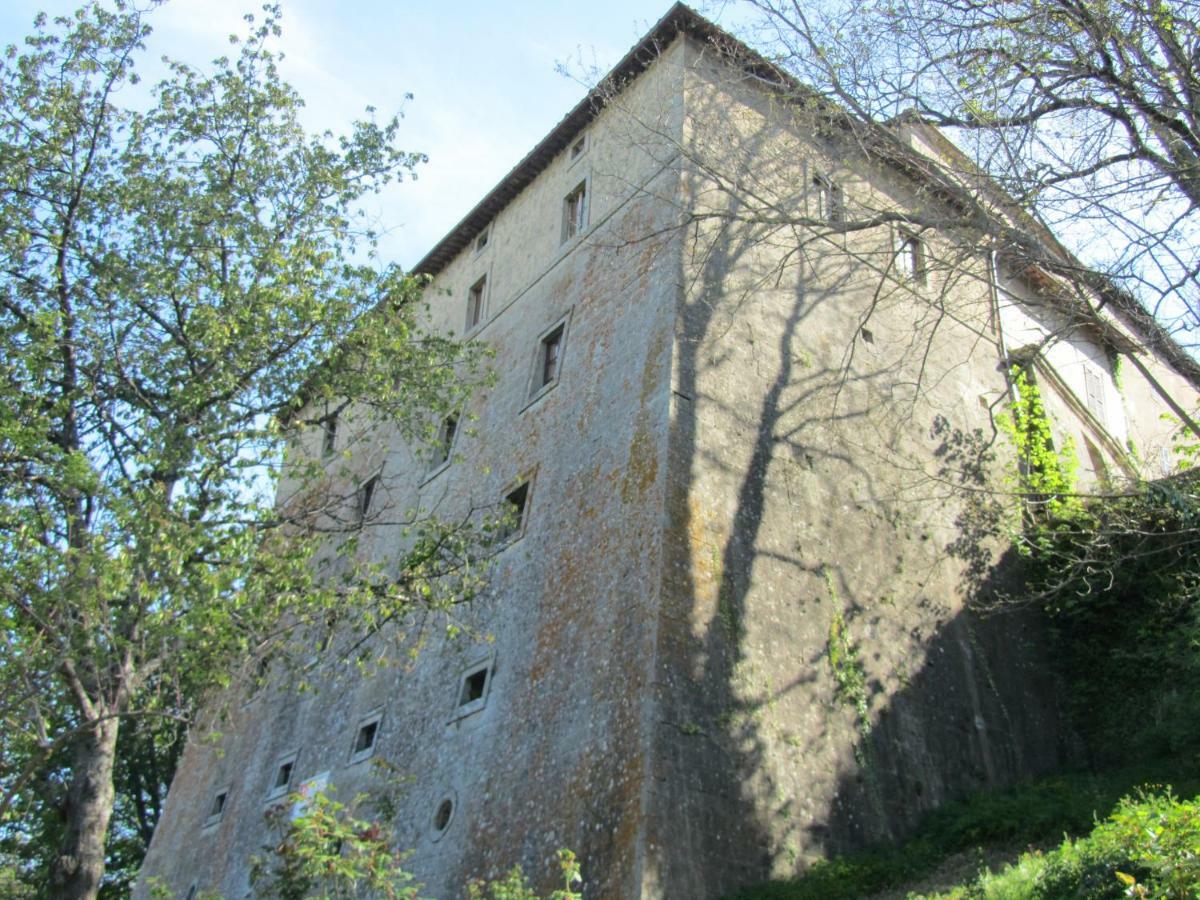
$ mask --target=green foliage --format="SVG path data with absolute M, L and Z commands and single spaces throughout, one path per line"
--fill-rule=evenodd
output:
M 480 374 L 478 353 L 423 330 L 422 284 L 372 257 L 373 236 L 356 211 L 361 197 L 402 176 L 424 158 L 397 148 L 398 120 L 358 122 L 345 137 L 306 134 L 299 121 L 301 99 L 280 79 L 269 46 L 279 31 L 277 7 L 249 26 L 246 39 L 206 71 L 171 63 L 166 80 L 143 93 L 129 90 L 149 30 L 139 10 L 119 4 L 111 10 L 93 4 L 53 23 L 39 18 L 36 33 L 0 58 L 0 417 L 0 622 L 8 651 L 0 657 L 0 833 L 10 860 L 45 893 L 51 881 L 87 896 L 99 890 L 104 864 L 90 848 L 109 820 L 113 772 L 123 782 L 113 849 L 120 879 L 133 867 L 158 804 L 145 779 L 169 779 L 168 739 L 202 699 L 228 687 L 238 664 L 312 653 L 307 637 L 335 609 L 341 626 L 374 634 L 412 609 L 443 606 L 469 596 L 481 576 L 475 534 L 431 521 L 414 526 L 412 554 L 382 569 L 359 562 L 354 539 L 377 520 L 355 513 L 356 474 L 304 450 L 305 435 L 337 413 L 347 441 L 381 423 L 416 442 L 444 412 L 459 408 Z M 338 579 L 316 577 L 311 562 L 317 545 L 343 540 Z M 287 479 L 275 504 L 286 449 Z
M 1014 366 L 1010 369 L 1010 379 L 1017 395 L 1006 413 L 997 417 L 997 424 L 1016 447 L 1019 468 L 1013 479 L 1014 486 L 1026 498 L 1032 517 L 1038 521 L 1057 521 L 1078 512 L 1080 508 L 1075 486 L 1078 463 L 1071 442 L 1067 442 L 1061 450 L 1055 448 L 1050 421 L 1045 411 L 1039 390 L 1026 367 Z
M 1064 773 L 1004 790 L 981 792 L 930 812 L 907 840 L 897 844 L 883 844 L 815 863 L 795 878 L 754 887 L 736 895 L 736 900 L 855 900 L 927 877 L 952 855 L 970 852 L 982 846 L 1020 847 L 1058 839 L 1064 834 L 1085 834 L 1095 825 L 1096 817 L 1117 806 L 1133 786 L 1162 774 L 1155 766 L 1102 773 Z M 998 888 L 996 892 L 977 896 L 1025 898 L 1035 895 L 1018 889 L 1006 894 Z M 1200 788 L 1195 778 L 1188 781 L 1189 790 Z M 1074 897 L 1073 893 L 1045 896 Z
M 1083 838 L 1066 838 L 1054 850 L 1026 852 L 1016 862 L 997 873 L 984 872 L 972 883 L 936 896 L 950 900 L 1024 898 L 1102 900 L 1106 898 L 1139 897 L 1190 900 L 1200 891 L 1200 799 L 1182 802 L 1167 789 L 1123 798 L 1109 817 Z
M 521 868 L 517 866 L 499 880 L 488 882 L 477 880 L 468 884 L 468 900 L 539 900 L 539 896 L 530 888 Z M 559 864 L 563 881 L 563 888 L 552 891 L 545 900 L 581 900 L 582 894 L 573 889 L 575 885 L 582 883 L 580 868 L 575 854 L 567 849 L 560 849 L 558 853 Z
M 418 897 L 419 887 L 401 865 L 405 855 L 391 844 L 389 830 L 381 822 L 358 818 L 352 809 L 319 791 L 307 797 L 295 794 L 268 812 L 268 818 L 280 837 L 266 855 L 253 857 L 251 869 L 251 882 L 257 896 L 279 900 L 348 900 L 361 897 L 413 900 Z M 303 804 L 303 813 L 292 817 L 296 804 Z
M 838 698 L 855 712 L 860 734 L 864 740 L 870 735 L 871 727 L 868 700 L 867 676 L 859 655 L 858 647 L 851 639 L 843 613 L 839 609 L 831 619 L 827 644 L 828 658 L 835 681 Z
M 1106 766 L 1159 758 L 1193 758 L 1200 736 L 1200 571 L 1194 562 L 1200 543 L 1200 479 L 1190 476 L 1144 485 L 1127 495 L 1090 504 L 1087 515 L 1047 532 L 1029 566 L 1029 596 L 1044 605 L 1053 627 L 1054 657 L 1068 688 L 1065 693 L 1074 728 L 1084 738 L 1094 763 Z

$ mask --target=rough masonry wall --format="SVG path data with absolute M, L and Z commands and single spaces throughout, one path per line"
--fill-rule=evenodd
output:
M 293 679 L 234 709 L 219 741 L 190 743 L 138 886 L 144 897 L 151 877 L 161 876 L 182 895 L 191 883 L 234 899 L 247 895 L 248 859 L 272 839 L 263 821 L 268 789 L 281 759 L 295 753 L 294 785 L 324 777 L 342 802 L 366 792 L 365 814 L 380 815 L 384 794 L 395 804 L 394 833 L 427 897 L 456 897 L 469 878 L 497 876 L 518 863 L 545 890 L 558 878 L 555 850 L 569 846 L 580 855 L 592 896 L 636 896 L 647 760 L 644 719 L 658 603 L 672 333 L 678 290 L 678 246 L 673 207 L 653 199 L 677 191 L 676 175 L 649 149 L 675 130 L 661 151 L 669 156 L 678 142 L 679 73 L 668 55 L 621 95 L 626 108 L 644 107 L 655 131 L 636 142 L 605 113 L 588 129 L 586 151 L 573 159 L 565 152 L 496 219 L 487 248 L 463 251 L 430 290 L 436 327 L 461 333 L 469 287 L 487 275 L 487 314 L 472 336 L 492 349 L 496 383 L 465 412 L 450 464 L 437 467 L 430 448 L 415 453 L 393 434 L 346 416 L 330 471 L 349 484 L 377 471 L 379 506 L 359 550 L 384 566 L 396 565 L 406 541 L 398 521 L 421 509 L 452 520 L 472 510 L 495 511 L 508 491 L 524 480 L 530 489 L 523 533 L 497 556 L 486 597 L 452 615 L 405 623 L 386 662 L 363 674 L 351 663 L 306 672 L 315 692 L 296 693 Z M 591 206 L 583 235 L 562 241 L 563 197 L 586 178 Z M 457 715 L 462 675 L 481 662 L 492 668 L 486 701 L 471 715 Z M 557 378 L 541 386 L 541 339 L 556 323 L 564 326 Z M 380 714 L 378 743 L 370 760 L 352 762 L 352 744 L 359 724 L 374 711 Z M 230 791 L 222 821 L 204 827 L 214 790 Z M 454 806 L 445 829 L 435 827 L 434 814 L 445 798 Z
M 887 226 L 839 236 L 779 223 L 791 213 L 817 214 L 811 185 L 819 174 L 842 186 L 847 220 L 869 209 L 914 208 L 924 200 L 905 183 L 802 115 L 797 121 L 768 95 L 693 50 L 696 64 L 688 89 L 687 143 L 694 177 L 687 183 L 698 215 L 684 250 L 686 292 L 677 324 L 663 591 L 655 680 L 658 709 L 645 896 L 714 897 L 745 884 L 793 873 L 818 858 L 903 832 L 926 810 L 973 787 L 1003 784 L 1059 763 L 1063 747 L 1036 631 L 1018 616 L 976 617 L 965 610 L 967 599 L 995 592 L 998 549 L 973 531 L 995 508 L 966 501 L 996 473 L 996 463 L 978 455 L 993 434 L 988 411 L 1002 404 L 1005 390 L 986 275 L 931 233 L 924 234 L 926 277 L 907 280 L 895 270 L 896 233 Z

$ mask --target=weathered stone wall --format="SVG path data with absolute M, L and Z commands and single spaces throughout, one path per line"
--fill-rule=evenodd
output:
M 1004 333 L 1033 341 L 1057 327 L 1015 284 L 994 285 L 989 259 L 934 229 L 923 233 L 924 278 L 904 278 L 895 263 L 904 228 L 893 223 L 839 234 L 793 224 L 795 215 L 816 215 L 815 178 L 840 186 L 849 219 L 873 211 L 933 209 L 921 188 L 862 152 L 814 108 L 786 103 L 691 39 L 676 41 L 588 127 L 582 152 L 563 151 L 493 221 L 485 248 L 471 242 L 429 288 L 431 325 L 447 334 L 465 331 L 470 288 L 485 278 L 485 316 L 469 334 L 493 349 L 496 384 L 466 409 L 450 463 L 443 466 L 388 427 L 346 413 L 329 467 L 333 497 L 378 472 L 377 507 L 358 552 L 385 566 L 398 566 L 412 514 L 455 518 L 495 507 L 519 480 L 531 484 L 524 534 L 499 554 L 487 596 L 452 616 L 405 623 L 389 662 L 368 673 L 330 663 L 305 675 L 319 690 L 300 694 L 284 684 L 231 711 L 220 742 L 191 742 L 143 872 L 185 891 L 189 885 L 245 896 L 248 860 L 270 837 L 261 818 L 279 761 L 295 753 L 294 785 L 326 774 L 339 799 L 395 793 L 395 832 L 428 896 L 455 897 L 468 877 L 496 875 L 518 862 L 547 889 L 559 846 L 579 852 L 591 897 L 710 897 L 910 827 L 923 812 L 974 787 L 1003 784 L 1054 765 L 1068 752 L 1033 617 L 973 615 L 967 604 L 1003 589 L 1008 574 L 991 533 L 1006 506 L 991 493 L 1011 453 L 992 425 L 1007 399 Z M 1072 333 L 1045 358 L 1065 370 L 1046 400 L 1062 435 L 1097 436 L 1080 403 L 1084 362 L 1100 371 L 1113 434 L 1097 443 L 1105 464 L 1120 468 L 1121 440 L 1165 441 L 1158 400 L 1127 374 L 1118 393 L 1108 356 L 1090 335 Z M 372 710 L 382 713 L 374 758 L 410 780 L 394 791 L 372 762 L 350 762 L 356 727 Z M 540 339 L 559 322 L 565 326 L 559 377 L 547 390 L 535 390 Z M 462 674 L 486 660 L 493 672 L 485 704 L 466 717 L 455 713 Z M 563 199 L 583 182 L 591 207 L 583 236 L 562 241 Z M 220 823 L 203 826 L 214 791 L 227 785 L 230 799 Z M 1158 377 L 1182 393 L 1185 381 L 1151 357 Z M 447 797 L 455 812 L 439 833 L 433 814 Z M 298 452 L 320 454 L 317 432 Z
M 1012 615 L 981 620 L 966 611 L 967 599 L 996 589 L 998 549 L 974 533 L 972 516 L 992 511 L 970 500 L 997 468 L 975 456 L 992 433 L 989 411 L 1002 403 L 1005 391 L 986 267 L 927 232 L 927 278 L 916 285 L 892 269 L 896 235 L 886 226 L 835 236 L 782 224 L 781 211 L 815 211 L 805 188 L 819 172 L 843 187 L 848 220 L 872 210 L 919 208 L 925 198 L 897 175 L 860 157 L 853 143 L 709 60 L 693 47 L 687 123 L 696 219 L 685 248 L 684 295 L 677 324 L 663 593 L 655 674 L 657 715 L 645 895 L 700 898 L 794 871 L 823 856 L 905 831 L 922 812 L 971 788 L 1001 784 L 1054 766 L 1063 751 L 1053 697 L 1032 623 Z
M 389 664 L 363 677 L 351 663 L 306 673 L 315 693 L 272 690 L 234 711 L 218 741 L 190 743 L 142 875 L 141 896 L 152 876 L 163 876 L 181 895 L 191 883 L 238 899 L 247 893 L 248 858 L 271 839 L 263 819 L 271 779 L 285 754 L 296 753 L 294 786 L 325 773 L 339 800 L 391 792 L 398 803 L 396 840 L 413 851 L 408 863 L 431 897 L 458 897 L 467 878 L 497 875 L 518 863 L 539 882 L 557 877 L 556 849 L 567 845 L 581 854 L 594 896 L 636 896 L 646 770 L 645 711 L 658 601 L 673 319 L 677 303 L 679 246 L 671 206 L 653 198 L 677 193 L 677 173 L 662 166 L 679 141 L 680 71 L 670 52 L 621 94 L 622 113 L 602 114 L 587 130 L 587 150 L 575 160 L 565 151 L 496 219 L 486 249 L 468 248 L 442 273 L 429 291 L 435 327 L 461 333 L 469 288 L 486 272 L 488 309 L 474 336 L 492 349 L 496 384 L 470 404 L 449 465 L 439 468 L 384 429 L 344 416 L 331 472 L 348 485 L 382 468 L 377 510 L 359 551 L 386 565 L 397 560 L 405 545 L 399 519 L 416 509 L 453 519 L 473 509 L 495 508 L 516 481 L 528 478 L 531 492 L 523 535 L 498 555 L 487 596 L 452 619 L 408 623 Z M 392 791 L 373 762 L 349 763 L 358 723 L 375 709 L 383 712 L 374 757 L 409 782 Z M 461 675 L 482 659 L 494 664 L 489 693 L 481 711 L 455 719 Z M 540 337 L 557 322 L 566 322 L 558 379 L 546 390 L 534 390 Z M 588 230 L 576 241 L 561 241 L 563 197 L 586 177 L 589 195 Z M 213 792 L 229 787 L 226 811 L 219 824 L 203 827 Z M 442 799 L 454 802 L 452 821 L 440 834 L 432 822 Z M 630 111 L 644 126 L 640 141 L 629 141 Z M 313 434 L 305 450 L 320 453 L 320 435 Z M 464 631 L 456 640 L 446 636 L 447 623 Z

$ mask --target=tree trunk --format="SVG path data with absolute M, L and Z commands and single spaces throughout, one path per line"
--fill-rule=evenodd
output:
M 64 813 L 66 828 L 58 856 L 51 864 L 50 896 L 56 900 L 90 900 L 97 896 L 105 869 L 105 845 L 114 799 L 113 775 L 116 744 L 119 727 L 117 718 L 103 719 L 91 730 L 81 734 L 74 748 L 72 772 Z

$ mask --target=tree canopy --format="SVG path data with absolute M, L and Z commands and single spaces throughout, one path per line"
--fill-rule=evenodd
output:
M 139 86 L 134 66 L 150 30 L 141 11 L 119 4 L 114 9 L 91 5 L 52 23 L 41 17 L 22 48 L 7 47 L 0 66 L 0 611 L 7 645 L 0 661 L 0 839 L 41 895 L 89 898 L 102 887 L 120 733 L 140 733 L 141 752 L 162 755 L 161 736 L 189 718 L 199 700 L 227 683 L 235 661 L 263 659 L 295 628 L 321 621 L 335 604 L 341 620 L 385 621 L 420 603 L 452 602 L 470 588 L 437 576 L 460 565 L 471 538 L 454 527 L 425 523 L 407 556 L 386 575 L 357 561 L 352 536 L 375 523 L 353 479 L 325 477 L 342 457 L 303 456 L 297 436 L 338 414 L 387 423 L 417 440 L 460 403 L 480 372 L 471 349 L 421 329 L 421 283 L 372 256 L 373 234 L 356 209 L 361 197 L 408 173 L 423 157 L 397 148 L 398 119 L 360 121 L 344 136 L 306 133 L 296 117 L 303 101 L 280 79 L 270 45 L 280 28 L 274 7 L 206 71 L 171 62 L 164 81 Z M 309 563 L 316 546 L 331 531 L 345 536 L 339 579 L 318 579 Z M 156 800 L 134 785 L 124 816 L 144 831 Z M 275 488 L 289 446 L 290 503 L 275 504 Z M 314 479 L 342 487 L 301 503 Z
M 1074 0 L 1013 0 L 963 3 L 956 0 L 884 0 L 807 5 L 787 0 L 748 0 L 757 13 L 755 36 L 768 55 L 822 92 L 832 95 L 863 120 L 883 123 L 905 114 L 948 130 L 973 161 L 1021 207 L 1029 210 L 1093 265 L 1138 298 L 1184 343 L 1195 346 L 1193 334 L 1200 325 L 1200 74 L 1200 6 L 1190 0 L 1078 2 Z

